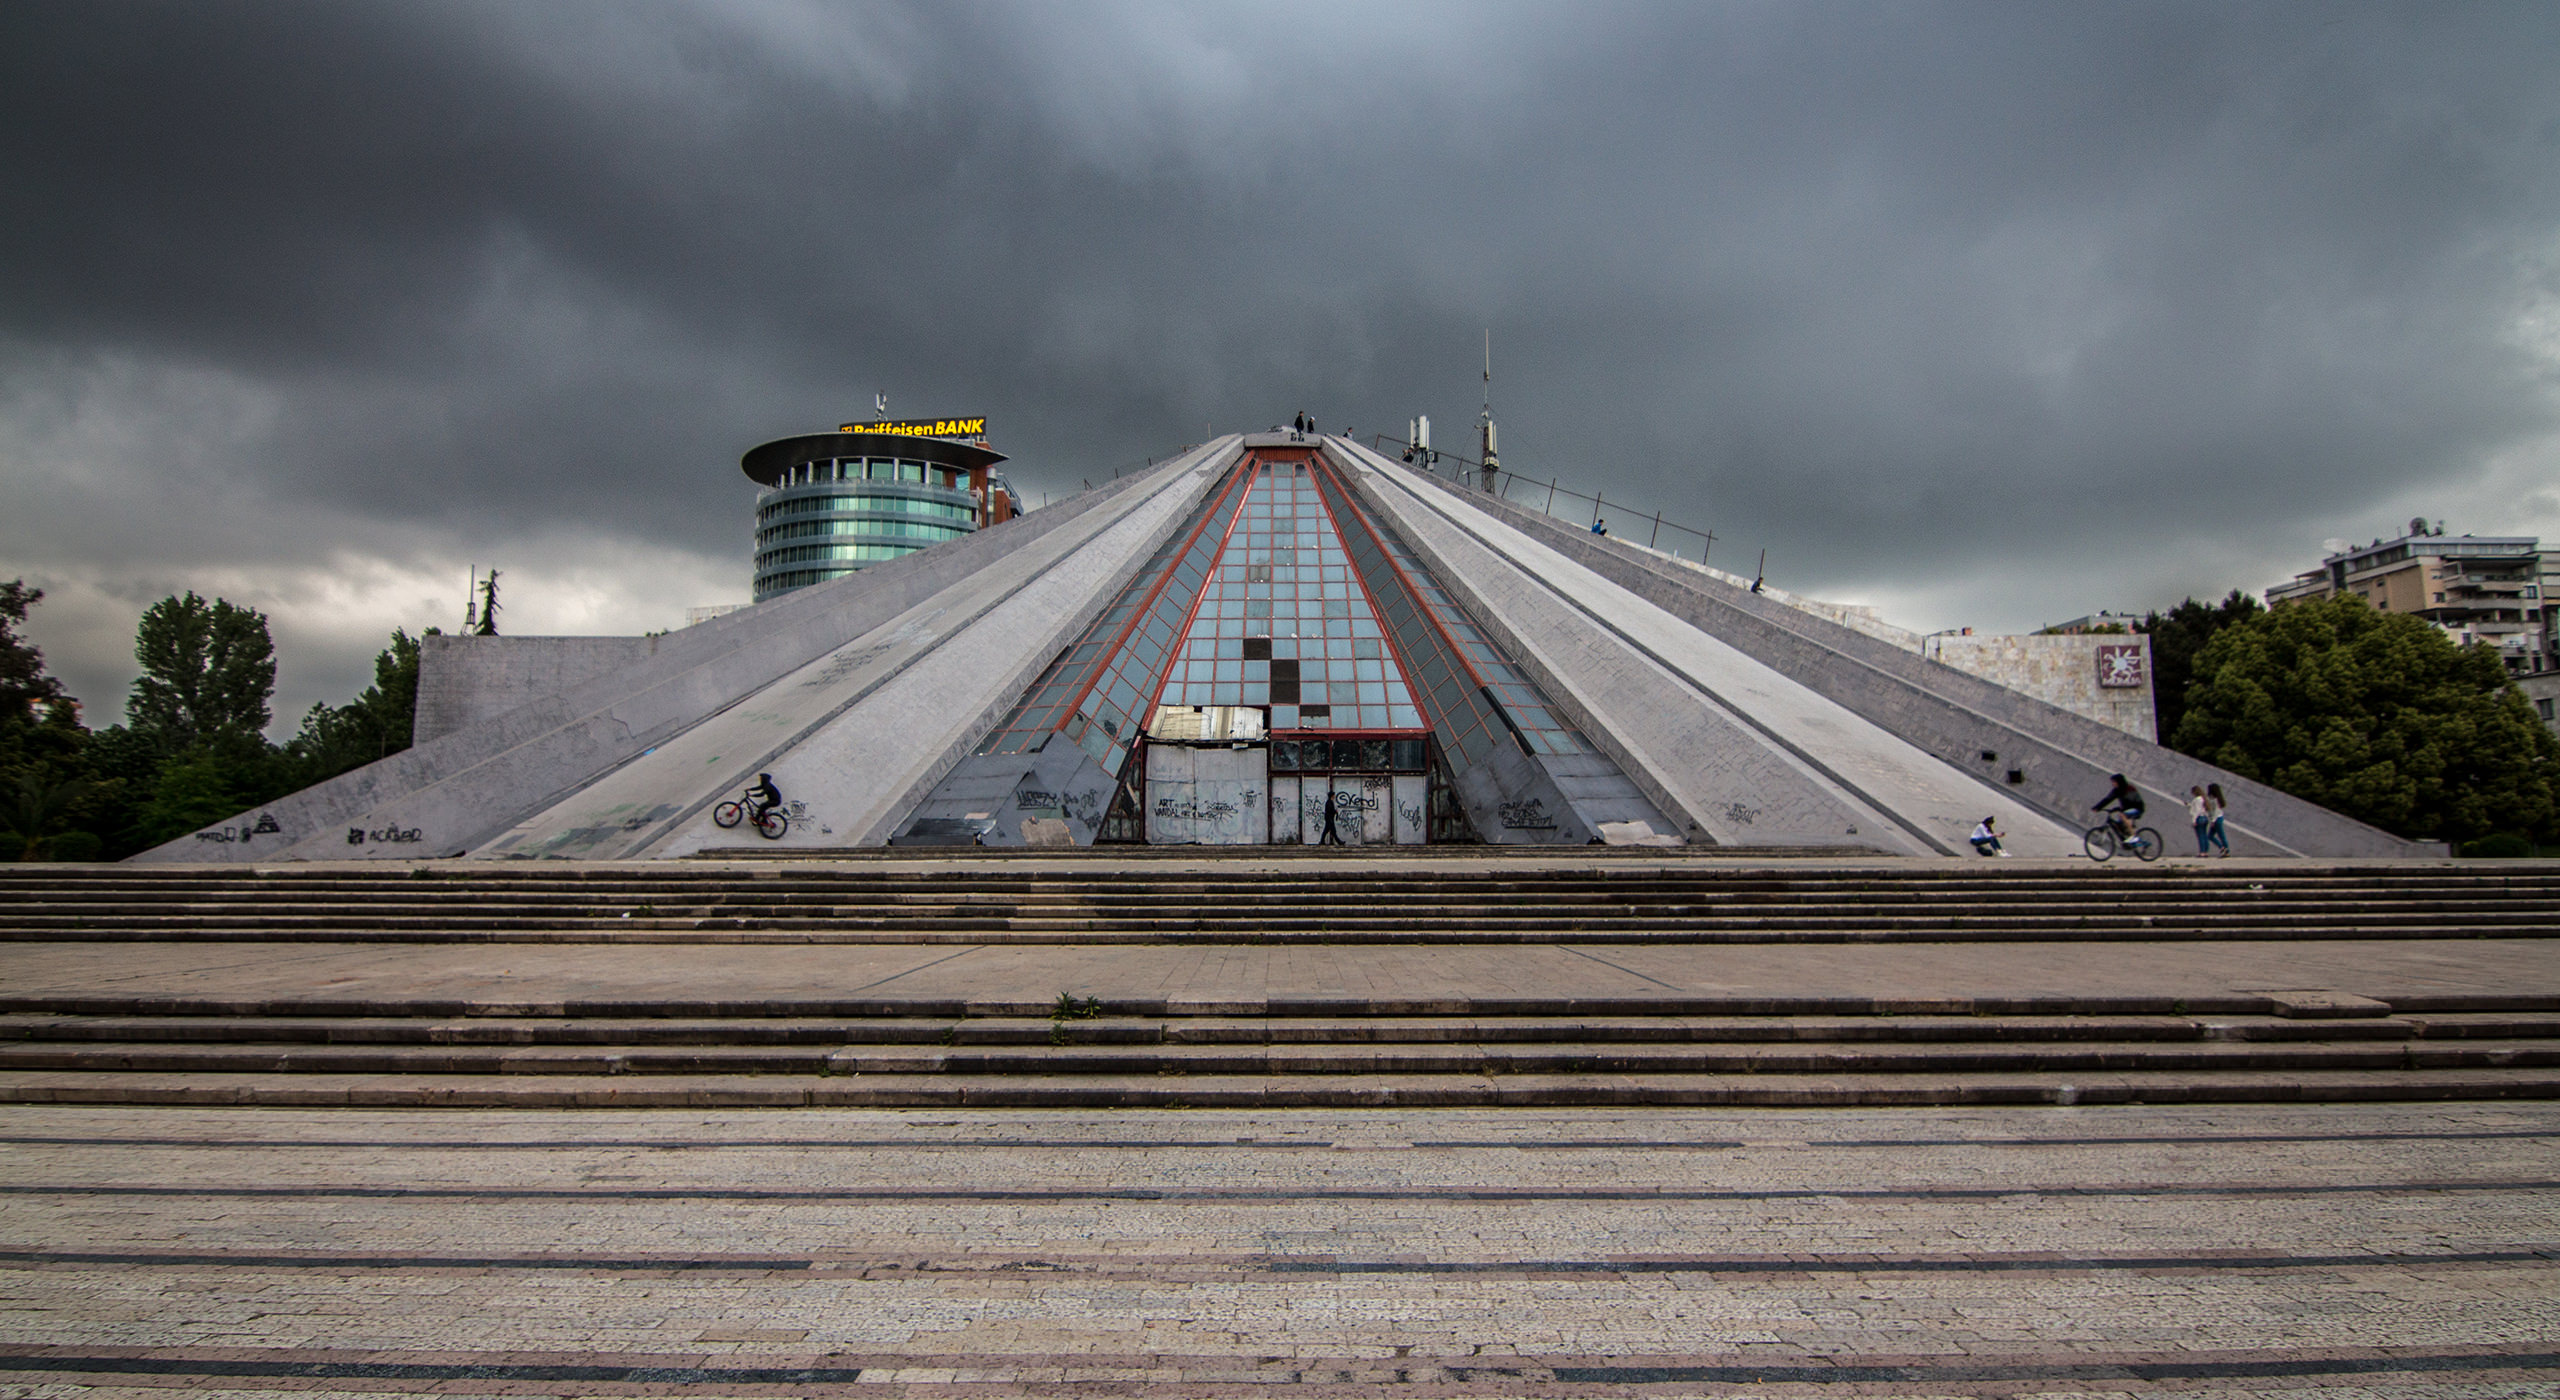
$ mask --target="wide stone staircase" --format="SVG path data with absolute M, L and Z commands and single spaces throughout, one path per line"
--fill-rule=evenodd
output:
M 1082 859 L 870 860 L 829 865 L 445 865 L 234 868 L 0 866 L 0 940 L 884 943 L 1274 941 L 1333 943 L 1930 941 L 2550 937 L 2560 925 L 2560 872 L 2525 864 L 2221 865 L 1891 865 L 1733 868 L 1712 859 L 1588 859 L 1550 870 L 1468 862 L 1238 862 L 1235 869 L 1162 867 L 1108 854 Z
M 339 944 L 627 944 L 630 960 L 667 956 L 671 943 L 1074 945 L 1433 944 L 1450 960 L 1488 944 L 2105 944 L 2393 940 L 2441 950 L 2449 966 L 2493 940 L 2550 940 L 2560 928 L 2560 876 L 2530 865 L 2198 866 L 1736 865 L 1696 859 L 1586 859 L 1552 869 L 1471 861 L 1199 864 L 958 858 L 742 867 L 427 866 L 201 870 L 24 868 L 0 874 L 0 955 L 128 958 L 109 946 L 220 941 L 278 962 L 255 995 L 159 990 L 109 976 L 86 992 L 0 987 L 0 1102 L 440 1106 L 971 1106 L 1892 1105 L 2560 1097 L 2560 980 L 2373 996 L 2333 989 L 2178 996 L 2054 990 L 1991 996 L 1714 994 L 1091 996 L 1046 987 L 961 997 L 801 994 L 483 998 L 290 985 L 292 960 Z

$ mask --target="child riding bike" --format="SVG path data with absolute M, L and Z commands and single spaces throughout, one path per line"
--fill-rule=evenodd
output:
M 734 828 L 744 820 L 765 839 L 778 841 L 788 829 L 789 817 L 780 809 L 782 798 L 769 773 L 760 773 L 758 781 L 745 789 L 740 800 L 720 803 L 713 810 L 714 824 L 722 828 Z

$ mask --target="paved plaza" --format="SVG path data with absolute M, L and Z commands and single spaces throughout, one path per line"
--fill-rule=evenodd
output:
M 1896 945 L 1515 944 L 1468 948 L 1343 944 L 976 944 L 730 945 L 33 942 L 0 943 L 0 982 L 16 997 L 160 997 L 306 1000 L 352 1005 L 381 1001 L 704 1003 L 836 998 L 1042 1007 L 1064 992 L 1116 1000 L 1158 1000 L 1185 1006 L 1252 1005 L 1277 998 L 1444 999 L 1525 998 L 1609 1000 L 1682 994 L 1738 998 L 1908 998 L 1915 1002 L 2013 998 L 2206 998 L 2253 990 L 2329 990 L 2379 998 L 2560 991 L 2560 939 L 1923 943 Z
M 2499 1397 L 2560 1395 L 2560 1105 L 2536 1104 L 1870 1111 L 713 1112 L 386 1112 L 10 1107 L 0 1119 L 0 1395 L 296 1393 L 863 1395 L 2267 1395 Z

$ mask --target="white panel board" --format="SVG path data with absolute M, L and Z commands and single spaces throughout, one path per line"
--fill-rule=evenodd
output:
M 1370 844 L 1368 830 L 1376 813 L 1371 810 L 1370 800 L 1366 797 L 1364 780 L 1353 775 L 1337 775 L 1333 781 L 1331 799 L 1334 810 L 1336 830 L 1340 840 L 1345 846 Z
M 1150 844 L 1267 845 L 1270 826 L 1266 774 L 1266 748 L 1193 748 L 1179 745 L 1151 744 L 1147 755 L 1147 836 Z
M 1391 786 L 1394 821 L 1394 839 L 1397 845 L 1419 845 L 1427 843 L 1427 809 L 1428 779 L 1420 774 L 1393 777 Z
M 1196 770 L 1205 840 L 1209 844 L 1269 844 L 1267 747 L 1258 746 L 1201 750 Z
M 1272 777 L 1269 784 L 1268 823 L 1272 843 L 1280 845 L 1300 844 L 1301 822 L 1299 812 L 1301 778 L 1291 777 Z
M 1149 844 L 1192 844 L 1196 839 L 1197 788 L 1194 763 L 1195 749 L 1176 744 L 1150 744 L 1145 751 L 1145 832 Z

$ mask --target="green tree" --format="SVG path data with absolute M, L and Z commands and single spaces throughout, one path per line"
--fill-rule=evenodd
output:
M 23 640 L 18 630 L 26 624 L 30 608 L 45 596 L 41 589 L 28 589 L 22 579 L 0 583 L 0 726 L 35 722 L 41 707 L 64 698 L 59 680 L 47 674 L 40 649 Z
M 81 820 L 80 827 L 102 837 L 106 859 L 120 859 L 148 847 L 142 835 L 142 810 L 153 795 L 158 776 L 166 762 L 152 738 L 138 734 L 122 724 L 88 734 L 81 765 L 92 786 L 92 813 Z
M 49 838 L 54 838 L 69 826 L 79 804 L 88 795 L 87 784 L 74 779 L 58 778 L 36 767 L 21 770 L 12 789 L 0 793 L 0 840 L 16 846 L 16 860 L 42 859 Z
M 146 849 L 226 820 L 254 804 L 260 797 L 251 785 L 253 765 L 244 765 L 215 745 L 204 745 L 166 761 L 156 773 L 151 793 L 140 805 L 138 816 L 140 844 Z
M 2496 655 L 2486 648 L 2458 646 L 2440 630 L 2414 617 L 2375 611 L 2360 597 L 2349 595 L 2291 604 L 2221 628 L 2200 651 L 2173 747 L 2403 836 L 2460 841 L 2502 830 L 2551 835 L 2560 794 L 2560 748 L 2509 681 Z
M 476 626 L 470 629 L 473 635 L 486 636 L 499 635 L 494 615 L 500 610 L 497 585 L 499 571 L 492 567 L 481 586 L 481 597 Z
M 270 718 L 268 703 L 274 688 L 276 665 L 266 617 L 218 598 L 208 602 L 192 592 L 162 600 L 144 613 L 137 631 L 136 656 L 143 672 L 132 688 L 127 709 L 129 727 L 152 738 L 165 756 L 173 756 L 224 735 L 262 733 Z
M 2165 613 L 2149 613 L 2137 629 L 2151 637 L 2156 730 L 2166 744 L 2176 733 L 2186 711 L 2188 689 L 2194 677 L 2196 657 L 2215 634 L 2227 627 L 2253 619 L 2267 611 L 2255 597 L 2234 589 L 2218 604 L 2208 604 L 2189 598 Z
M 287 747 L 297 765 L 299 782 L 306 786 L 386 757 L 410 746 L 414 727 L 420 644 L 403 630 L 395 630 L 389 646 L 375 658 L 375 683 L 344 707 L 315 703 L 303 718 L 301 730 Z
M 79 722 L 79 705 L 47 671 L 41 653 L 19 631 L 44 593 L 15 580 L 0 584 L 0 859 L 93 858 L 103 847 L 95 833 L 110 822 L 122 786 L 95 781 L 88 770 L 89 733 Z

